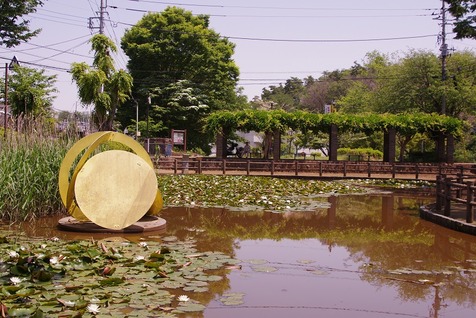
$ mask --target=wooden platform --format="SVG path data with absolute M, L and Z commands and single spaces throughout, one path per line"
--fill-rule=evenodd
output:
M 71 217 L 64 217 L 58 221 L 58 227 L 60 230 L 76 232 L 103 233 L 138 233 L 156 231 L 165 230 L 166 226 L 166 220 L 159 217 L 146 215 L 139 220 L 135 223 L 123 229 L 119 230 L 115 230 L 104 228 L 92 222 L 78 222 L 75 218 Z

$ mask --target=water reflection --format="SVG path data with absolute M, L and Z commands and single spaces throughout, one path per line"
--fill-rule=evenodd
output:
M 153 239 L 173 235 L 182 240 L 196 239 L 198 250 L 222 252 L 241 260 L 241 269 L 224 270 L 227 279 L 220 284 L 211 285 L 210 292 L 205 295 L 191 295 L 208 305 L 202 317 L 300 317 L 472 317 L 476 312 L 476 237 L 448 230 L 418 218 L 418 206 L 432 202 L 432 197 L 397 193 L 390 193 L 382 195 L 371 195 L 328 197 L 331 208 L 307 212 L 272 213 L 268 212 L 231 212 L 225 209 L 195 208 L 166 208 L 161 215 L 167 220 L 166 233 L 152 233 L 126 236 L 135 242 L 142 238 Z M 57 236 L 64 239 L 88 239 L 93 235 L 60 232 L 55 229 L 55 219 L 45 219 L 33 224 L 22 224 L 23 229 L 31 236 Z M 229 294 L 241 295 L 242 303 L 231 304 L 226 301 Z

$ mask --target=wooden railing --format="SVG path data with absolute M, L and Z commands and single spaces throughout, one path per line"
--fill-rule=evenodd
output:
M 460 173 L 456 176 L 448 176 L 444 174 L 437 177 L 436 190 L 436 198 L 435 209 L 439 212 L 443 211 L 443 215 L 450 217 L 458 210 L 465 214 L 466 223 L 474 223 L 474 206 L 476 205 L 475 198 L 476 197 L 475 193 L 476 189 L 475 182 L 475 175 L 464 172 Z
M 327 177 L 350 178 L 380 178 L 421 179 L 435 181 L 438 175 L 455 176 L 463 173 L 470 168 L 461 165 L 421 163 L 389 163 L 373 161 L 356 162 L 350 161 L 334 161 L 336 162 L 313 160 L 265 160 L 232 158 L 228 159 L 202 158 L 190 158 L 186 157 L 180 158 L 163 158 L 156 161 L 156 169 L 161 173 L 188 174 L 202 174 L 219 173 L 225 175 L 263 175 L 278 176 L 282 175 L 293 176 Z

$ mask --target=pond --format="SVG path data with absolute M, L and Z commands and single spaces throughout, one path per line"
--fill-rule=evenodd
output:
M 331 196 L 323 199 L 328 208 L 318 208 L 314 211 L 284 213 L 232 211 L 222 208 L 188 208 L 170 207 L 163 210 L 160 216 L 167 220 L 167 229 L 159 233 L 124 235 L 126 239 L 136 242 L 141 240 L 154 241 L 173 236 L 182 241 L 194 240 L 197 251 L 221 252 L 239 261 L 216 274 L 223 276 L 219 282 L 210 282 L 204 292 L 178 291 L 205 306 L 199 313 L 177 314 L 176 317 L 284 317 L 366 317 L 474 317 L 476 313 L 476 237 L 449 230 L 420 219 L 417 207 L 435 200 L 427 193 L 394 191 L 378 194 Z M 57 237 L 63 240 L 90 239 L 92 235 L 56 231 L 56 218 L 21 225 L 21 229 L 33 237 Z M 164 313 L 163 317 L 173 317 L 171 313 Z M 160 313 L 153 317 L 162 317 Z

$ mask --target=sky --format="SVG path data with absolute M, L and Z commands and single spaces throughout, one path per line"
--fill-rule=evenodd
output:
M 411 50 L 425 50 L 440 54 L 442 26 L 441 19 L 442 0 L 332 0 L 296 0 L 292 1 L 278 0 L 172 0 L 168 1 L 146 0 L 102 0 L 105 7 L 105 34 L 115 42 L 120 52 L 114 56 L 117 69 L 127 69 L 127 57 L 120 49 L 120 42 L 125 30 L 137 23 L 146 12 L 160 12 L 169 6 L 178 6 L 197 14 L 206 14 L 210 16 L 210 28 L 236 45 L 233 58 L 240 70 L 239 86 L 250 100 L 255 96 L 260 96 L 263 88 L 283 83 L 292 77 L 304 78 L 311 76 L 318 78 L 325 72 L 350 68 L 356 62 L 362 64 L 367 53 L 374 51 L 398 57 L 402 57 Z M 44 5 L 28 17 L 32 29 L 41 28 L 41 33 L 29 41 L 13 48 L 0 47 L 0 66 L 10 62 L 14 56 L 25 66 L 46 69 L 46 74 L 57 75 L 56 87 L 58 91 L 53 106 L 55 110 L 78 111 L 88 110 L 79 101 L 76 84 L 72 80 L 69 71 L 72 62 L 85 62 L 92 65 L 93 56 L 89 39 L 98 31 L 101 0 L 44 0 Z M 450 50 L 459 51 L 468 50 L 476 52 L 476 40 L 453 40 L 452 27 L 449 23 L 446 27 L 446 42 Z M 447 18 L 451 24 L 449 13 Z

